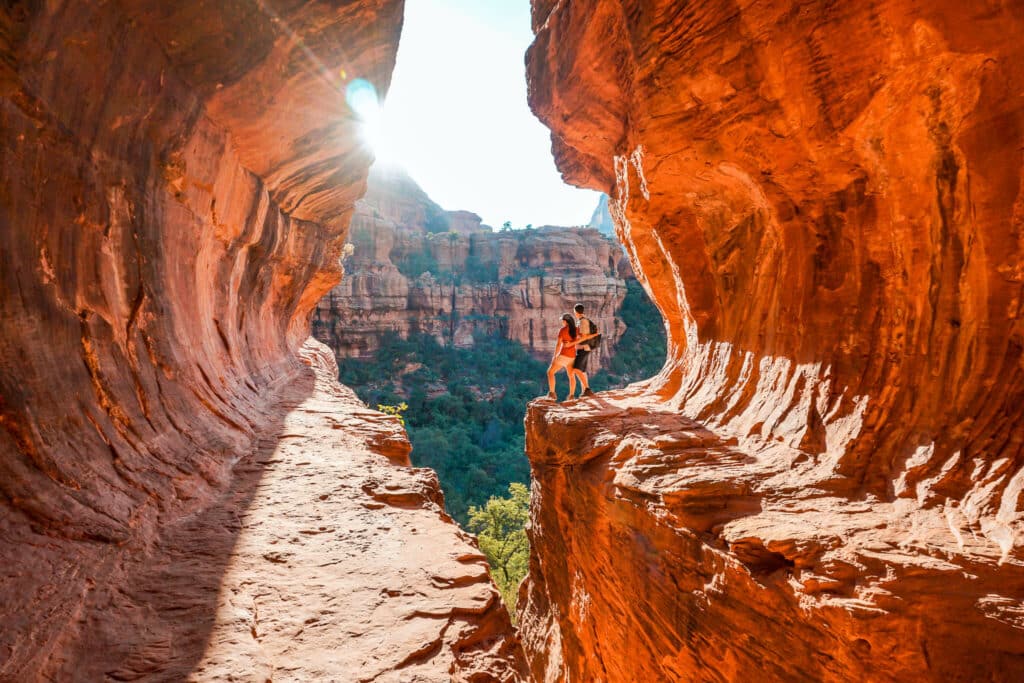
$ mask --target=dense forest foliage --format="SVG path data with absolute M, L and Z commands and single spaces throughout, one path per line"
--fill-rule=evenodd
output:
M 660 314 L 637 280 L 627 280 L 627 293 L 617 315 L 628 327 L 618 345 L 618 352 L 611 359 L 608 370 L 600 372 L 590 379 L 592 390 L 599 391 L 622 387 L 634 382 L 649 378 L 660 371 L 666 359 L 667 347 L 665 328 Z
M 495 335 L 477 335 L 472 348 L 461 349 L 421 334 L 406 339 L 386 337 L 372 359 L 344 359 L 340 364 L 340 381 L 353 388 L 368 405 L 402 416 L 413 446 L 413 464 L 436 469 L 445 494 L 447 511 L 477 535 L 481 548 L 489 559 L 492 575 L 514 620 L 518 586 L 528 569 L 529 546 L 525 531 L 529 502 L 529 464 L 524 452 L 523 419 L 527 402 L 546 393 L 546 363 L 530 356 L 520 344 Z M 589 378 L 594 391 L 616 388 L 649 377 L 661 368 L 667 351 L 662 319 L 638 282 L 631 280 L 618 317 L 628 326 L 607 369 Z M 567 389 L 564 373 L 559 375 L 559 394 L 564 397 Z
M 344 359 L 340 364 L 340 381 L 353 388 L 369 406 L 407 404 L 404 417 L 413 447 L 412 458 L 414 465 L 435 468 L 445 493 L 448 512 L 465 526 L 469 521 L 469 506 L 483 507 L 491 497 L 503 497 L 512 482 L 529 483 L 529 465 L 524 453 L 523 418 L 527 402 L 546 393 L 546 363 L 530 356 L 520 344 L 493 335 L 476 336 L 474 348 L 463 349 L 441 344 L 428 335 L 414 335 L 407 339 L 387 337 L 372 359 Z M 597 391 L 618 387 L 651 376 L 659 370 L 667 353 L 662 319 L 637 282 L 629 280 L 627 294 L 618 315 L 628 327 L 617 348 L 629 351 L 613 356 L 609 369 L 591 378 L 591 386 Z M 566 395 L 565 374 L 559 374 L 559 394 Z

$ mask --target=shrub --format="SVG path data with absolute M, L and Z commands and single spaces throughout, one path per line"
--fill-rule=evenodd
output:
M 430 272 L 436 275 L 440 272 L 436 258 L 425 248 L 423 251 L 410 253 L 403 259 L 397 259 L 396 266 L 401 274 L 406 277 L 413 280 L 417 278 L 425 272 Z
M 498 275 L 499 271 L 497 262 L 484 260 L 478 255 L 472 254 L 467 257 L 465 267 L 465 273 L 469 282 L 476 283 L 496 283 L 498 280 Z
M 408 408 L 408 406 L 404 401 L 396 405 L 377 404 L 377 409 L 381 412 L 392 416 L 396 416 L 403 427 L 405 426 L 405 419 L 403 415 Z
M 508 488 L 509 497 L 491 497 L 483 507 L 472 506 L 469 510 L 469 529 L 478 535 L 479 544 L 490 564 L 492 577 L 497 585 L 507 608 L 514 621 L 518 586 L 527 573 L 529 564 L 529 544 L 525 529 L 529 516 L 529 490 L 523 483 L 511 483 Z

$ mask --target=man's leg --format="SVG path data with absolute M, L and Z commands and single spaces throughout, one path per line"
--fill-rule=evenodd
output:
M 581 395 L 585 394 L 589 389 L 589 383 L 588 376 L 586 372 L 589 350 L 579 350 L 573 364 L 573 373 L 582 385 Z

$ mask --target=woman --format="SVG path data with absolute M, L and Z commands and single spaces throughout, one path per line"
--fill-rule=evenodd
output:
M 559 331 L 554 355 L 547 372 L 549 387 L 548 398 L 557 400 L 557 395 L 555 391 L 555 375 L 560 370 L 565 370 L 569 380 L 569 392 L 566 402 L 574 397 L 576 380 L 572 369 L 576 354 L 576 345 L 598 335 L 595 334 L 578 337 L 576 323 L 573 315 L 566 313 L 561 318 L 562 326 Z

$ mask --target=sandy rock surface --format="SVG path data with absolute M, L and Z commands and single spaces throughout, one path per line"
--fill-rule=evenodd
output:
M 171 531 L 158 550 L 169 554 L 169 563 L 152 573 L 142 590 L 159 595 L 161 586 L 183 586 L 202 577 L 202 566 L 192 558 L 210 553 L 226 524 L 234 536 L 232 552 L 221 578 L 216 614 L 205 651 L 189 676 L 190 680 L 400 681 L 514 680 L 518 646 L 479 547 L 445 515 L 435 473 L 407 466 L 408 444 L 397 421 L 365 408 L 350 390 L 335 383 L 333 363 L 322 358 L 330 352 L 320 346 L 314 393 L 290 409 L 274 450 L 256 455 L 239 474 L 235 490 L 251 487 L 251 505 L 241 513 L 230 496 L 212 512 Z M 172 607 L 170 627 L 190 621 Z
M 443 513 L 442 496 L 434 472 L 408 466 L 409 444 L 397 419 L 367 409 L 349 389 L 337 384 L 333 357 L 326 348 L 311 340 L 302 352 L 311 368 L 289 385 L 268 424 L 280 426 L 260 436 L 258 448 L 235 466 L 229 488 L 201 512 L 166 526 L 152 543 L 113 549 L 84 544 L 57 546 L 71 561 L 35 551 L 39 583 L 36 596 L 9 613 L 39 631 L 39 596 L 75 589 L 44 569 L 56 565 L 89 587 L 83 600 L 67 615 L 67 605 L 49 603 L 52 618 L 65 618 L 66 646 L 37 660 L 8 657 L 0 668 L 1 680 L 332 681 L 517 681 L 523 657 L 479 547 Z M 15 655 L 32 649 L 31 642 L 15 642 Z M 6 569 L 28 571 L 26 564 L 15 562 Z
M 978 670 L 998 681 L 1016 681 L 1024 664 L 1023 560 L 968 532 L 951 545 L 951 512 L 920 504 L 935 492 L 923 487 L 915 500 L 845 499 L 806 485 L 807 469 L 793 463 L 801 455 L 782 445 L 755 446 L 714 432 L 642 392 L 608 392 L 564 406 L 535 400 L 527 416 L 528 444 L 534 480 L 530 578 L 520 595 L 520 625 L 535 681 L 578 677 L 614 680 L 973 680 Z

